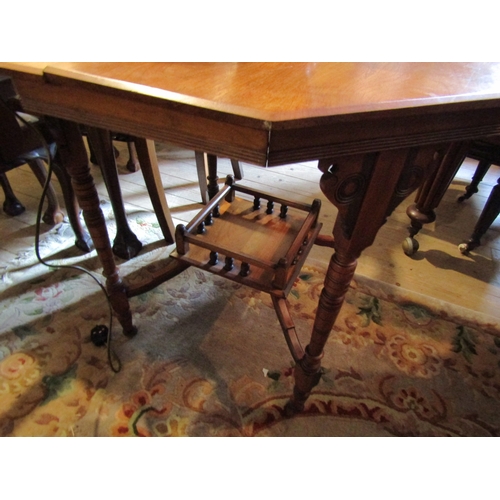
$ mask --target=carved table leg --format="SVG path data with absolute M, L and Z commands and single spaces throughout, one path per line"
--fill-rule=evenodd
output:
M 135 257 L 142 248 L 142 244 L 130 228 L 128 222 L 124 207 L 118 176 L 115 157 L 110 132 L 106 130 L 92 127 L 88 127 L 88 135 L 89 143 L 91 143 L 99 165 L 102 171 L 104 180 L 109 194 L 115 217 L 117 226 L 117 232 L 114 241 L 113 250 L 116 255 L 124 259 L 129 259 Z
M 320 184 L 321 189 L 331 203 L 338 207 L 339 212 L 333 231 L 335 253 L 332 256 L 326 275 L 309 344 L 305 349 L 305 354 L 295 367 L 295 384 L 293 396 L 287 405 L 287 413 L 291 415 L 303 409 L 306 400 L 321 376 L 321 360 L 324 348 L 342 305 L 356 268 L 358 258 L 363 250 L 372 244 L 378 231 L 398 204 L 420 185 L 425 177 L 435 169 L 442 152 L 433 148 L 410 148 L 398 150 L 319 161 L 319 168 L 323 173 Z M 384 186 L 385 190 L 381 193 L 380 186 Z
M 58 147 L 62 165 L 66 167 L 71 178 L 74 191 L 82 211 L 88 229 L 92 237 L 98 256 L 103 267 L 103 274 L 106 279 L 106 287 L 112 307 L 117 316 L 125 335 L 132 336 L 138 332 L 132 321 L 132 317 L 127 295 L 127 290 L 119 275 L 115 262 L 108 235 L 104 217 L 100 207 L 98 194 L 89 167 L 87 155 L 80 131 L 76 123 L 63 120 L 56 120 Z
M 435 173 L 422 185 L 418 192 L 414 203 L 407 208 L 407 214 L 412 222 L 408 229 L 409 233 L 409 237 L 403 242 L 403 249 L 406 255 L 412 256 L 418 249 L 419 245 L 415 237 L 424 224 L 435 222 L 436 216 L 435 211 L 456 174 L 465 157 L 468 145 L 466 142 L 458 142 L 450 145 L 447 150 Z

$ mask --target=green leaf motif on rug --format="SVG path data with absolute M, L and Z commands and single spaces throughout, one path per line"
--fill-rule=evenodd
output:
M 303 273 L 299 275 L 299 278 L 304 281 L 309 281 L 313 276 L 313 274 L 309 273 Z
M 43 377 L 42 381 L 47 388 L 47 396 L 41 404 L 42 405 L 46 404 L 60 396 L 64 391 L 70 389 L 72 381 L 76 378 L 77 364 L 74 364 L 68 371 L 61 375 L 55 376 L 48 376 Z
M 149 227 L 154 229 L 158 229 L 160 227 L 158 223 L 156 222 L 149 222 L 144 219 L 138 217 L 135 221 L 136 222 L 138 226 L 142 227 L 144 229 L 148 229 Z
M 34 335 L 38 331 L 28 325 L 22 325 L 18 327 L 13 327 L 12 331 L 20 340 L 24 340 L 27 336 Z
M 402 305 L 402 309 L 406 312 L 407 315 L 411 315 L 415 322 L 421 321 L 425 321 L 433 317 L 429 310 L 418 304 L 409 303 L 409 304 Z
M 12 331 L 20 340 L 24 340 L 28 336 L 40 334 L 41 328 L 46 326 L 51 323 L 52 319 L 52 315 L 50 314 L 41 319 L 39 323 L 34 326 L 30 324 L 25 324 L 18 326 L 13 326 Z
M 309 273 L 301 273 L 303 274 L 299 274 L 298 278 L 302 281 L 307 282 L 311 280 L 314 276 L 313 274 Z M 300 292 L 294 287 L 291 288 L 290 294 L 297 299 L 300 299 Z
M 364 321 L 363 326 L 365 327 L 369 325 L 371 321 L 379 325 L 382 325 L 381 318 L 381 309 L 379 300 L 375 297 L 367 297 L 363 299 L 364 304 L 360 307 L 358 307 L 359 310 L 357 314 L 364 317 Z
M 457 327 L 457 333 L 452 342 L 453 346 L 452 351 L 456 353 L 462 353 L 466 360 L 470 363 L 472 363 L 472 355 L 477 355 L 476 345 L 477 341 L 476 335 L 470 330 L 461 325 Z

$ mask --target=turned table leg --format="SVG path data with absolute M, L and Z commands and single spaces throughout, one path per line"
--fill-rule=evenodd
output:
M 431 223 L 435 221 L 436 217 L 435 211 L 465 158 L 468 145 L 466 142 L 458 142 L 450 145 L 447 150 L 434 174 L 429 177 L 422 185 L 419 189 L 414 203 L 407 208 L 406 213 L 410 219 L 409 236 L 403 243 L 403 249 L 406 255 L 411 256 L 418 250 L 419 246 L 418 242 L 415 237 L 425 224 Z
M 116 266 L 108 235 L 104 217 L 100 207 L 98 194 L 89 167 L 87 155 L 80 131 L 77 124 L 64 120 L 55 120 L 60 161 L 67 170 L 70 176 L 75 194 L 83 213 L 84 218 L 103 268 L 103 274 L 106 279 L 106 287 L 111 305 L 119 320 L 125 335 L 132 336 L 137 333 L 137 328 L 133 325 L 131 312 L 127 295 L 127 289 L 120 276 Z
M 310 339 L 304 354 L 295 367 L 295 383 L 293 395 L 287 406 L 287 413 L 290 415 L 303 410 L 306 400 L 321 377 L 321 362 L 325 345 L 342 306 L 356 268 L 357 261 L 363 250 L 372 244 L 379 230 L 392 212 L 408 195 L 420 186 L 429 173 L 434 171 L 444 154 L 442 148 L 430 147 L 426 148 L 412 148 L 338 158 L 330 160 L 321 160 L 318 165 L 323 174 L 320 183 L 321 189 L 329 201 L 335 205 L 339 211 L 333 231 L 333 240 L 331 244 L 335 250 L 333 254 L 326 274 Z M 322 244 L 328 243 L 328 239 L 322 238 L 318 242 Z M 384 186 L 385 190 L 381 193 L 380 186 Z
M 325 345 L 342 306 L 357 265 L 357 260 L 345 259 L 335 252 L 331 259 L 320 298 L 309 345 L 305 348 L 305 354 L 295 367 L 295 383 L 293 396 L 287 407 L 287 412 L 292 413 L 303 411 L 305 402 L 309 396 L 312 389 L 318 384 L 321 374 L 321 361 Z

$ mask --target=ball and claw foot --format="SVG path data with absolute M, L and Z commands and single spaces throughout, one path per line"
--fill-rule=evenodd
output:
M 417 252 L 419 248 L 419 244 L 417 240 L 411 237 L 408 237 L 403 241 L 402 246 L 404 252 L 407 256 L 411 256 L 413 255 Z
M 25 207 L 17 200 L 13 201 L 14 200 L 10 201 L 6 200 L 3 205 L 3 210 L 7 215 L 12 216 L 17 216 L 21 214 L 25 211 Z
M 135 234 L 130 231 L 125 231 L 117 233 L 112 248 L 115 255 L 125 260 L 128 260 L 138 255 L 138 254 L 142 248 L 142 244 Z

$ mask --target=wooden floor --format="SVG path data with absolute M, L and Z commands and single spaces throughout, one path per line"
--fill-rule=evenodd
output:
M 467 256 L 461 255 L 457 245 L 468 238 L 491 189 L 500 175 L 498 167 L 492 167 L 480 187 L 480 192 L 461 205 L 455 202 L 474 173 L 476 161 L 466 160 L 437 211 L 437 221 L 424 228 L 419 235 L 420 250 L 412 259 L 403 253 L 401 245 L 407 234 L 408 218 L 405 213 L 406 207 L 413 201 L 414 195 L 400 205 L 379 233 L 373 246 L 366 250 L 359 260 L 357 273 L 444 300 L 500 318 L 500 220 L 496 221 L 483 240 L 483 245 Z M 331 233 L 337 210 L 325 199 L 318 187 L 319 173 L 316 161 L 266 169 L 243 163 L 244 177 L 242 183 L 293 200 L 308 202 L 317 197 L 323 201 L 321 219 L 324 225 L 323 232 Z M 169 145 L 158 145 L 157 152 L 167 199 L 176 224 L 189 221 L 200 208 L 200 197 L 195 166 L 194 153 Z M 32 225 L 41 190 L 28 168 L 23 167 L 9 173 L 9 178 L 19 198 L 27 206 L 27 211 L 15 219 L 16 224 Z M 121 143 L 117 143 L 121 153 L 118 159 L 122 189 L 126 202 L 141 208 L 151 209 L 141 172 L 130 173 L 124 168 L 127 158 L 126 147 Z M 16 250 L 16 241 L 10 237 L 13 219 L 0 212 L 0 259 L 8 259 Z M 314 247 L 310 257 L 328 262 L 331 254 L 328 248 Z M 92 166 L 100 196 L 106 199 L 106 192 L 98 167 Z M 220 183 L 232 170 L 229 160 L 219 160 Z

